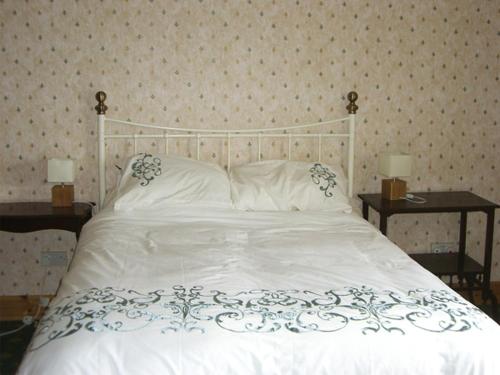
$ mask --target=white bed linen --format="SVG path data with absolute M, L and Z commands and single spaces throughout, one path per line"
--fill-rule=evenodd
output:
M 500 338 L 500 327 L 461 298 L 454 302 L 445 302 L 458 296 L 437 278 L 419 266 L 368 223 L 354 214 L 319 212 L 246 212 L 228 209 L 177 209 L 160 212 L 143 211 L 115 212 L 105 209 L 84 227 L 73 263 L 46 317 L 64 315 L 63 305 L 75 307 L 75 301 L 80 298 L 82 312 L 93 313 L 106 304 L 116 306 L 120 296 L 130 305 L 130 299 L 158 290 L 165 291 L 143 297 L 144 307 L 128 310 L 128 318 L 119 310 L 106 316 L 104 322 L 124 321 L 122 327 L 115 325 L 104 327 L 99 319 L 82 317 L 72 310 L 74 321 L 51 319 L 33 340 L 20 369 L 19 374 L 388 374 L 499 374 L 497 346 Z M 415 311 L 429 311 L 429 306 L 418 307 L 409 300 L 408 291 L 421 288 L 415 295 L 432 304 L 442 304 L 445 308 L 435 310 L 431 317 L 412 315 Z M 179 297 L 191 301 L 186 318 L 172 313 L 170 301 L 179 301 Z M 109 302 L 83 303 L 88 296 L 105 292 L 107 287 L 115 288 Z M 364 306 L 358 311 L 349 307 L 329 309 L 339 294 L 343 304 Z M 212 304 L 214 295 L 221 297 L 226 303 Z M 387 290 L 402 298 L 398 305 Z M 296 324 L 301 309 L 307 310 L 300 318 L 304 325 Z M 377 298 L 367 305 L 361 300 L 371 297 Z M 158 302 L 151 302 L 156 295 L 162 295 Z M 195 301 L 202 301 L 198 311 Z M 79 328 L 77 322 L 88 324 Z M 336 294 L 324 294 L 332 289 Z

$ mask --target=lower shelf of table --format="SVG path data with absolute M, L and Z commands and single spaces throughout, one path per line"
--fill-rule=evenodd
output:
M 458 253 L 440 253 L 436 254 L 432 253 L 416 253 L 409 256 L 422 266 L 437 276 L 443 276 L 458 275 Z M 464 260 L 464 268 L 463 270 L 464 274 L 470 274 L 475 275 L 484 273 L 484 267 L 469 256 L 465 255 Z

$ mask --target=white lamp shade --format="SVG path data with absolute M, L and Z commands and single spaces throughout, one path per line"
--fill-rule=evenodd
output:
M 48 182 L 63 183 L 68 183 L 74 181 L 74 169 L 73 160 L 69 159 L 48 159 L 48 175 L 47 180 Z
M 384 175 L 391 178 L 398 177 L 405 177 L 411 175 L 411 155 L 407 154 L 399 153 L 381 153 L 379 160 L 379 166 L 378 170 L 380 174 Z

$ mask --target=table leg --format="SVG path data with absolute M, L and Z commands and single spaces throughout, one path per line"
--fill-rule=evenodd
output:
M 499 318 L 498 311 L 498 304 L 497 299 L 494 293 L 490 289 L 490 295 L 492 306 L 492 316 L 494 320 L 498 322 Z
M 467 290 L 469 298 L 469 301 L 474 304 L 473 289 L 475 280 L 475 276 L 470 274 L 466 274 L 465 277 L 467 284 Z
M 461 284 L 464 276 L 464 268 L 465 254 L 466 240 L 467 218 L 467 212 L 463 210 L 460 214 L 460 227 L 459 238 L 458 261 L 458 277 Z
M 380 214 L 380 223 L 379 228 L 382 233 L 382 234 L 387 235 L 387 218 L 388 216 L 384 214 Z
M 368 203 L 367 203 L 363 201 L 362 204 L 362 210 L 363 218 L 366 220 L 370 219 L 369 218 L 369 208 Z
M 491 209 L 486 212 L 487 216 L 486 230 L 485 247 L 484 261 L 483 292 L 483 300 L 485 300 L 488 294 L 492 295 L 490 288 L 491 265 L 492 261 L 493 236 L 494 224 L 494 217 L 495 213 L 494 209 Z

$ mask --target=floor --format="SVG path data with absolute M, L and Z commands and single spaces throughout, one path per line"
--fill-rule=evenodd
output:
M 0 337 L 0 375 L 11 375 L 15 374 L 17 368 L 22 359 L 25 350 L 29 343 L 34 330 L 34 326 L 28 326 L 19 331 L 4 337 Z M 0 321 L 0 333 L 21 327 L 22 323 L 18 321 Z M 479 306 L 486 313 L 491 316 L 491 306 Z M 500 324 L 500 318 L 496 321 Z
M 25 350 L 29 343 L 34 331 L 33 325 L 27 326 L 20 330 L 12 334 L 6 336 L 0 337 L 0 375 L 6 375 L 15 374 L 17 368 L 22 359 Z M 22 326 L 22 322 L 18 321 L 0 321 L 0 333 L 10 331 Z

